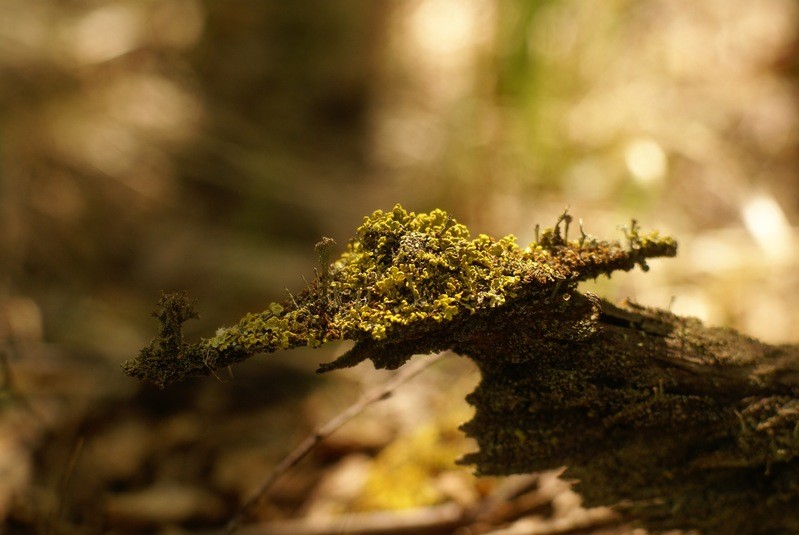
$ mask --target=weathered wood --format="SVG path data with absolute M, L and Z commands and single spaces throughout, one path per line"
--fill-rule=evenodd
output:
M 619 307 L 577 289 L 577 282 L 639 265 L 646 269 L 646 258 L 675 255 L 677 243 L 656 234 L 640 235 L 635 222 L 627 232 L 627 245 L 591 239 L 581 231 L 580 239 L 568 241 L 569 216 L 565 214 L 526 249 L 519 248 L 512 237 L 495 240 L 482 235 L 471 241 L 468 230 L 441 211 L 416 215 L 397 207 L 389 213 L 377 212 L 367 219 L 343 256 L 331 266 L 324 258 L 321 276 L 299 294 L 195 344 L 184 343 L 180 324 L 197 314 L 183 295 L 164 296 L 157 314 L 162 333 L 136 359 L 125 364 L 126 373 L 164 385 L 190 375 L 207 374 L 258 353 L 346 338 L 357 341 L 353 349 L 319 371 L 351 366 L 369 358 L 378 368 L 398 368 L 413 355 L 450 349 L 477 362 L 483 380 L 467 400 L 476 407 L 475 417 L 461 428 L 479 444 L 479 450 L 461 459 L 482 474 L 499 475 L 530 472 L 567 466 L 566 476 L 576 479 L 588 505 L 612 505 L 651 528 L 697 528 L 706 533 L 799 533 L 799 346 L 770 346 L 728 329 L 705 327 L 697 320 L 628 303 Z M 322 241 L 320 247 L 327 256 L 330 242 Z
M 621 310 L 603 301 L 597 322 L 598 332 L 590 339 L 577 343 L 542 337 L 521 314 L 485 338 L 478 331 L 455 350 L 476 360 L 484 377 L 468 400 L 477 408 L 475 417 L 462 428 L 477 441 L 481 449 L 462 460 L 488 475 L 542 470 L 567 465 L 566 476 L 580 481 L 577 488 L 589 506 L 615 504 L 650 528 L 697 528 L 706 533 L 799 533 L 799 346 L 768 346 L 728 329 L 706 328 L 696 320 L 630 305 Z

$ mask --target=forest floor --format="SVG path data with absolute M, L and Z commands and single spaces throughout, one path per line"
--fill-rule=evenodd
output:
M 0 512 L 5 521 L 5 533 L 170 533 L 220 532 L 281 461 L 315 428 L 344 411 L 363 393 L 380 387 L 393 373 L 376 371 L 367 365 L 319 377 L 312 372 L 319 355 L 277 355 L 238 366 L 231 375 L 191 380 L 164 390 L 136 383 L 101 358 L 74 355 L 56 347 L 21 347 L 3 356 L 0 414 Z M 606 509 L 582 509 L 580 497 L 555 472 L 499 478 L 475 478 L 470 467 L 457 466 L 454 460 L 475 447 L 457 428 L 472 415 L 463 397 L 479 382 L 479 374 L 468 360 L 448 355 L 320 442 L 305 459 L 285 473 L 241 520 L 239 533 L 344 534 L 408 533 L 457 534 L 641 533 Z

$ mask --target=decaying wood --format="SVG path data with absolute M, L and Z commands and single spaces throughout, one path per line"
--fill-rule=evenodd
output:
M 728 329 L 706 327 L 697 320 L 631 304 L 617 306 L 577 289 L 578 282 L 645 265 L 648 258 L 676 255 L 677 243 L 656 233 L 642 235 L 634 221 L 625 234 L 627 245 L 591 239 L 581 229 L 579 240 L 568 240 L 570 217 L 565 213 L 528 248 L 517 247 L 514 237 L 470 239 L 468 230 L 445 213 L 413 214 L 397 206 L 389 213 L 378 212 L 367 218 L 343 256 L 328 269 L 326 256 L 321 276 L 295 297 L 260 314 L 250 314 L 233 327 L 219 330 L 216 336 L 191 345 L 184 342 L 180 323 L 197 315 L 184 295 L 165 296 L 156 315 L 161 322 L 161 335 L 124 367 L 128 374 L 164 385 L 190 375 L 207 374 L 256 354 L 343 338 L 356 340 L 353 349 L 319 371 L 349 367 L 369 358 L 377 368 L 399 368 L 412 356 L 450 349 L 477 362 L 483 381 L 467 399 L 476 408 L 475 417 L 461 428 L 478 442 L 479 450 L 461 459 L 482 474 L 501 475 L 535 472 L 564 466 L 589 506 L 613 506 L 650 529 L 695 528 L 707 533 L 799 533 L 799 346 L 770 346 Z
M 502 475 L 568 467 L 564 477 L 576 479 L 587 506 L 612 505 L 652 529 L 695 528 L 705 533 L 799 533 L 799 346 L 769 346 L 729 329 L 706 327 L 697 320 L 631 304 L 619 307 L 592 296 L 574 292 L 557 297 L 564 305 L 518 302 L 512 312 L 504 310 L 486 314 L 459 328 L 460 337 L 451 349 L 476 361 L 483 379 L 467 400 L 476 407 L 475 417 L 461 428 L 478 442 L 479 451 L 466 456 L 460 463 L 476 466 L 481 475 Z M 571 328 L 592 333 L 580 342 L 560 336 Z M 363 355 L 380 363 L 382 354 Z
M 485 474 L 504 474 L 568 466 L 565 476 L 576 479 L 587 506 L 616 504 L 618 508 L 652 528 L 697 528 L 706 533 L 799 533 L 799 346 L 769 346 L 727 329 L 708 328 L 695 320 L 632 305 L 620 308 L 602 301 L 597 334 L 579 343 L 543 339 L 527 327 L 524 315 L 503 324 L 501 333 L 486 334 L 475 332 L 455 350 L 476 360 L 484 378 L 469 400 L 477 408 L 475 418 L 462 428 L 477 440 L 481 449 L 462 460 Z M 507 362 L 511 352 L 517 362 Z

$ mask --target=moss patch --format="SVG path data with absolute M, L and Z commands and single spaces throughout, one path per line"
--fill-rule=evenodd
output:
M 799 352 L 798 346 L 769 346 L 727 329 L 706 328 L 699 321 L 631 304 L 616 306 L 576 289 L 577 282 L 637 266 L 647 269 L 647 258 L 676 255 L 676 242 L 656 233 L 642 234 L 634 221 L 626 231 L 624 242 L 593 240 L 581 230 L 577 239 L 569 239 L 570 216 L 564 214 L 527 247 L 520 247 L 513 236 L 496 239 L 483 235 L 472 237 L 468 229 L 441 210 L 418 215 L 399 206 L 388 212 L 378 211 L 366 218 L 343 254 L 330 264 L 331 239 L 317 244 L 322 269 L 306 290 L 191 345 L 183 340 L 181 324 L 197 314 L 183 294 L 163 296 L 156 314 L 161 326 L 159 336 L 134 359 L 125 364 L 126 373 L 164 385 L 191 375 L 202 375 L 260 353 L 300 346 L 316 347 L 331 340 L 352 339 L 355 347 L 334 362 L 323 365 L 321 371 L 350 366 L 367 359 L 382 368 L 398 368 L 413 355 L 449 349 L 476 361 L 483 379 L 467 400 L 476 407 L 474 418 L 461 427 L 480 447 L 462 460 L 483 474 L 504 475 L 568 466 L 567 476 L 580 480 L 579 490 L 589 505 L 617 505 L 653 529 L 696 527 L 707 533 L 795 533 L 799 531 Z
M 427 353 L 446 348 L 469 317 L 500 309 L 512 309 L 515 302 L 533 299 L 545 301 L 560 293 L 566 299 L 578 281 L 646 265 L 646 258 L 675 255 L 677 243 L 656 233 L 641 234 L 634 222 L 627 236 L 627 244 L 591 239 L 581 231 L 579 239 L 568 240 L 569 215 L 564 214 L 554 227 L 544 230 L 539 240 L 522 249 L 513 235 L 497 239 L 481 234 L 473 238 L 468 229 L 442 210 L 416 214 L 398 205 L 388 212 L 376 211 L 364 221 L 342 255 L 330 265 L 329 260 L 334 243 L 329 237 L 316 244 L 322 266 L 321 274 L 303 291 L 282 303 L 271 303 L 264 312 L 248 314 L 232 327 L 220 328 L 213 337 L 188 345 L 182 341 L 181 323 L 197 315 L 184 296 L 164 296 L 155 314 L 161 322 L 161 335 L 135 359 L 124 364 L 125 373 L 163 386 L 188 375 L 207 374 L 258 353 L 266 353 L 301 346 L 315 347 L 332 340 L 351 339 L 371 347 L 390 347 L 385 359 L 374 361 L 380 367 L 397 367 L 414 353 Z M 324 370 L 356 363 L 363 346 L 355 350 Z M 399 345 L 411 352 L 400 356 Z

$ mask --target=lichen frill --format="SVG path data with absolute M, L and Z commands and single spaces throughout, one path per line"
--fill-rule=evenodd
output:
M 322 264 L 320 272 L 305 290 L 281 303 L 271 303 L 265 312 L 247 314 L 235 326 L 219 329 L 214 336 L 176 351 L 174 345 L 158 345 L 158 339 L 140 354 L 139 363 L 147 362 L 150 369 L 169 365 L 168 359 L 184 359 L 182 373 L 187 359 L 193 363 L 190 371 L 213 370 L 244 359 L 253 354 L 303 346 L 315 347 L 332 340 L 346 339 L 379 342 L 389 339 L 400 342 L 406 337 L 432 333 L 456 319 L 465 319 L 477 312 L 500 308 L 525 297 L 542 295 L 572 288 L 575 282 L 620 270 L 628 270 L 638 265 L 646 269 L 645 258 L 657 256 L 674 256 L 677 245 L 669 238 L 661 238 L 656 233 L 640 236 L 635 223 L 628 233 L 628 246 L 591 239 L 581 231 L 579 240 L 568 241 L 568 225 L 572 218 L 564 213 L 553 228 L 544 230 L 541 239 L 521 249 L 512 235 L 497 239 L 481 234 L 472 239 L 468 229 L 442 210 L 416 214 L 396 205 L 392 210 L 375 212 L 366 218 L 340 258 L 328 265 L 328 257 L 333 241 L 328 238 L 316 245 Z M 125 365 L 130 374 L 150 379 L 150 372 L 138 371 L 136 361 Z
M 482 234 L 471 241 L 468 229 L 441 210 L 420 214 L 406 211 L 398 205 L 390 212 L 377 211 L 365 220 L 343 255 L 330 267 L 325 295 L 313 288 L 284 304 L 273 303 L 264 313 L 247 315 L 234 328 L 222 329 L 205 343 L 220 350 L 235 346 L 247 349 L 275 350 L 298 346 L 303 338 L 307 345 L 314 346 L 333 339 L 370 337 L 376 340 L 383 339 L 397 326 L 423 321 L 447 322 L 458 314 L 474 312 L 482 307 L 495 307 L 514 297 L 522 280 L 522 273 L 535 273 L 543 283 L 560 275 L 543 263 L 535 271 L 524 265 L 525 256 L 512 235 L 496 240 Z
M 345 335 L 366 331 L 374 339 L 383 339 L 396 325 L 406 325 L 419 321 L 448 321 L 458 314 L 473 313 L 481 307 L 495 307 L 516 296 L 521 281 L 523 256 L 512 235 L 496 240 L 482 234 L 470 241 L 469 230 L 441 210 L 435 210 L 426 215 L 410 213 L 398 206 L 388 213 L 376 212 L 358 229 L 357 238 L 350 243 L 347 251 L 333 267 L 334 276 L 330 286 L 335 314 L 333 322 Z M 553 276 L 542 266 L 539 276 L 544 278 Z
M 586 237 L 570 242 L 562 236 L 559 225 L 546 230 L 542 240 L 525 249 L 519 247 L 513 234 L 496 240 L 482 233 L 472 240 L 468 229 L 442 210 L 416 214 L 397 205 L 389 212 L 377 211 L 367 217 L 343 255 L 330 267 L 328 283 L 323 296 L 312 287 L 298 298 L 282 304 L 273 303 L 265 313 L 246 315 L 237 326 L 219 331 L 207 344 L 222 350 L 235 346 L 248 351 L 271 351 L 304 345 L 315 347 L 329 340 L 370 338 L 381 341 L 397 327 L 422 322 L 445 322 L 457 316 L 503 305 L 518 296 L 522 287 L 532 285 L 543 287 L 565 281 L 582 280 L 644 264 L 647 257 L 672 254 L 676 246 L 672 240 L 653 234 L 640 236 L 634 226 L 628 250 L 616 242 L 600 242 Z

